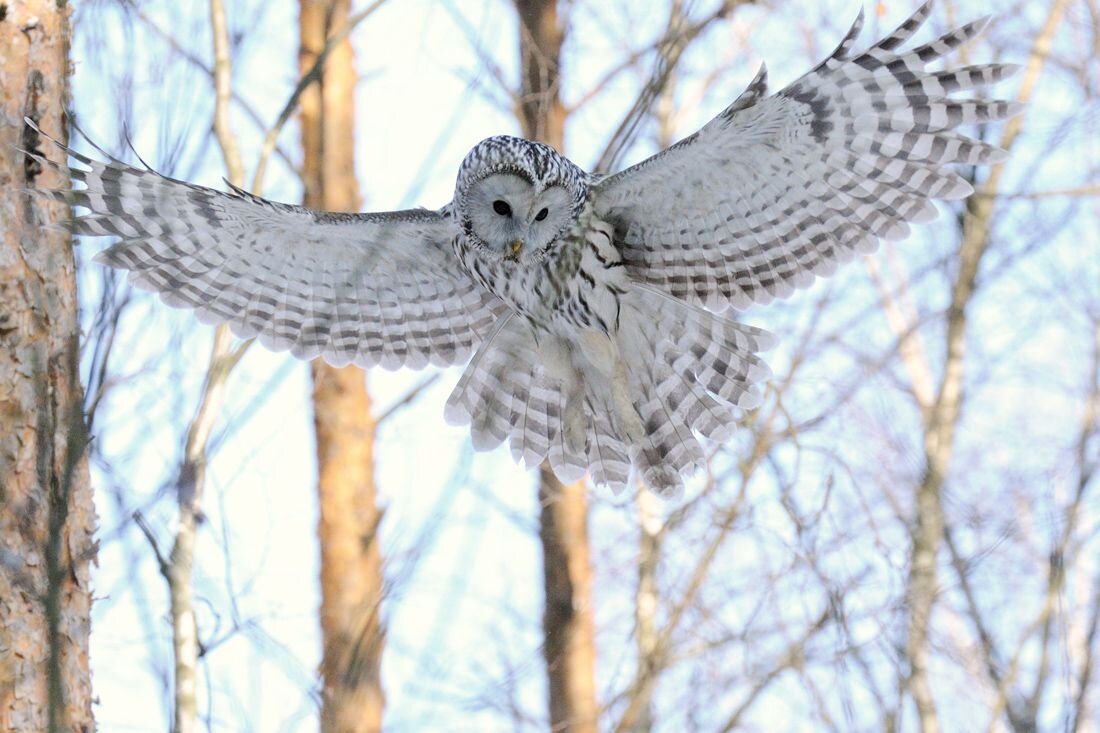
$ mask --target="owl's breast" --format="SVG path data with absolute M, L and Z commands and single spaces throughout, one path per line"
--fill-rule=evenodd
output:
M 538 258 L 510 260 L 488 257 L 477 247 L 458 238 L 455 242 L 455 251 L 463 265 L 474 279 L 537 328 L 568 338 L 575 337 L 578 329 L 596 329 L 609 334 L 618 328 L 620 298 L 630 286 L 620 254 L 613 244 L 612 226 L 591 215 L 583 216 Z
M 486 254 L 482 248 L 475 243 L 469 241 L 463 233 L 454 239 L 453 248 L 462 266 L 475 282 L 498 297 L 516 312 L 525 315 L 529 309 L 527 294 L 531 278 L 530 269 L 521 263 Z

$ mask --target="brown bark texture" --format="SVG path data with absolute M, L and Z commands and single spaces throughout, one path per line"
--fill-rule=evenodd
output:
M 78 369 L 78 329 L 75 265 L 69 236 L 62 230 L 45 230 L 42 226 L 67 219 L 65 207 L 25 193 L 25 188 L 64 188 L 66 184 L 14 148 L 39 150 L 55 159 L 63 156 L 56 148 L 41 146 L 37 135 L 22 121 L 25 115 L 59 136 L 64 132 L 63 110 L 67 101 L 69 25 L 68 8 L 47 0 L 0 3 L 0 248 L 0 572 L 0 731 L 94 731 L 88 650 L 91 602 L 90 567 L 95 557 L 94 530 L 96 522 L 85 452 L 87 442 Z
M 373 457 L 375 424 L 364 370 L 354 366 L 335 368 L 318 359 L 312 363 L 314 418 L 318 455 L 322 602 L 321 620 L 324 649 L 321 670 L 324 685 L 320 728 L 328 733 L 381 731 L 384 702 L 380 673 L 384 634 L 379 611 L 384 583 L 377 531 L 382 515 L 377 503 Z M 338 43 L 327 58 L 320 83 L 311 85 L 301 96 L 304 196 L 306 206 L 334 211 L 359 211 L 360 195 L 354 168 L 354 92 L 356 77 L 352 47 L 346 39 Z M 306 74 L 322 51 L 333 29 L 348 19 L 350 1 L 300 0 L 300 70 Z
M 590 549 L 587 532 L 588 510 L 584 480 L 563 486 L 545 463 L 539 471 L 540 537 L 543 549 L 546 605 L 543 622 L 547 668 L 551 730 L 590 733 L 597 732 L 598 708 L 595 678 L 596 653 L 592 607 Z M 560 95 L 560 56 L 565 35 L 556 0 L 515 0 L 520 22 L 521 98 L 518 112 L 525 136 L 563 151 L 567 111 Z
M 598 709 L 595 676 L 596 653 L 591 595 L 591 561 L 587 526 L 588 512 L 584 481 L 561 485 L 547 464 L 540 467 L 539 489 L 540 513 L 539 533 L 543 548 L 546 603 L 543 622 L 545 635 L 544 650 L 548 671 L 550 730 L 577 733 L 597 733 Z

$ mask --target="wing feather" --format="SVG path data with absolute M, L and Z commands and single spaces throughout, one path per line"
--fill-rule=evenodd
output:
M 228 193 L 168 178 L 151 170 L 92 159 L 57 143 L 76 163 L 66 171 L 80 188 L 40 193 L 89 211 L 75 216 L 70 225 L 77 234 L 121 237 L 95 257 L 98 262 L 129 271 L 133 284 L 159 293 L 168 305 L 193 309 L 204 322 L 228 322 L 241 337 L 258 337 L 265 346 L 307 359 L 320 355 L 333 364 L 401 366 L 445 365 L 465 361 L 506 306 L 467 276 L 450 248 L 458 228 L 444 211 L 414 210 L 358 214 L 334 214 L 269 201 L 232 186 Z M 36 155 L 43 166 L 62 167 Z
M 745 92 L 700 131 L 641 163 L 596 183 L 595 200 L 601 216 L 612 223 L 630 274 L 675 296 L 718 310 L 784 297 L 857 254 L 872 251 L 880 240 L 907 237 L 910 222 L 926 222 L 937 214 L 931 198 L 956 199 L 971 194 L 972 186 L 944 165 L 989 165 L 1004 160 L 1004 151 L 956 132 L 959 126 L 1000 121 L 1019 112 L 1012 102 L 949 98 L 952 94 L 1005 80 L 1017 67 L 994 63 L 927 73 L 925 66 L 979 35 L 989 18 L 979 19 L 909 51 L 901 50 L 931 14 L 932 2 L 926 2 L 896 30 L 860 54 L 852 52 L 864 18 L 862 12 L 835 51 L 809 73 L 776 94 L 766 97 L 766 71 L 763 65 Z M 683 194 L 669 196 L 670 185 Z

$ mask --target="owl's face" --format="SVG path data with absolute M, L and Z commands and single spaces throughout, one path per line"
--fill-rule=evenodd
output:
M 544 253 L 551 244 L 575 219 L 571 195 L 561 186 L 555 185 L 543 188 L 520 175 L 509 173 L 495 173 L 475 182 L 464 198 L 464 212 L 470 222 L 470 232 L 489 253 L 507 259 L 526 259 L 538 253 Z
M 460 171 L 456 191 L 456 209 L 469 242 L 486 257 L 523 262 L 536 261 L 544 257 L 552 245 L 577 219 L 587 195 L 587 179 L 583 171 L 548 146 L 521 139 L 501 136 L 483 141 L 468 154 Z

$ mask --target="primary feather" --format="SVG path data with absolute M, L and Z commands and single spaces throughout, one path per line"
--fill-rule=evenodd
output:
M 985 165 L 1003 160 L 1003 151 L 952 131 L 963 124 L 1006 119 L 1019 109 L 1013 102 L 951 99 L 946 95 L 1001 81 L 1017 68 L 1009 65 L 987 65 L 930 73 L 924 67 L 978 35 L 989 19 L 978 20 L 908 52 L 898 50 L 928 18 L 933 3 L 927 2 L 891 34 L 860 54 L 851 52 L 863 21 L 862 12 L 834 53 L 813 70 L 773 96 L 766 96 L 766 73 L 763 67 L 743 94 L 702 129 L 664 152 L 597 184 L 597 198 L 606 219 L 614 225 L 632 275 L 679 297 L 718 309 L 764 303 L 812 283 L 816 275 L 829 274 L 839 263 L 876 248 L 879 239 L 900 239 L 908 234 L 908 222 L 922 222 L 936 216 L 932 200 L 969 196 L 972 187 L 945 164 Z M 688 196 L 667 196 L 669 181 L 692 194 Z

